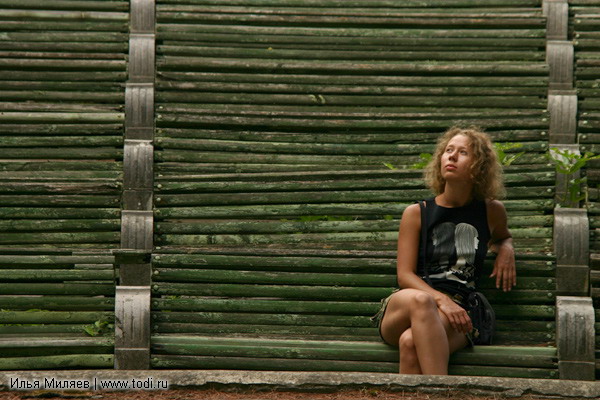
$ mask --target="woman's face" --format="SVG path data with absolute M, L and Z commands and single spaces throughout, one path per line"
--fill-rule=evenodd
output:
M 441 157 L 441 172 L 442 176 L 446 181 L 451 180 L 472 180 L 471 169 L 470 169 L 473 159 L 472 148 L 470 140 L 466 135 L 459 134 L 450 139 Z

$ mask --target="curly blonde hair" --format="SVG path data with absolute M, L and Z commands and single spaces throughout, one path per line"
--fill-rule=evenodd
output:
M 498 199 L 504 197 L 505 192 L 502 167 L 499 161 L 491 140 L 488 134 L 476 127 L 463 128 L 455 126 L 445 132 L 438 140 L 434 155 L 424 171 L 424 178 L 427 185 L 437 196 L 444 192 L 446 182 L 442 176 L 441 169 L 441 157 L 450 140 L 457 135 L 464 135 L 469 139 L 473 154 L 473 162 L 471 166 L 471 175 L 474 181 L 473 190 L 473 194 L 475 198 L 480 200 L 487 199 Z

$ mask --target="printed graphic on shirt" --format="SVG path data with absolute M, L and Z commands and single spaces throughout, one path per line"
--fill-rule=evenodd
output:
M 433 253 L 429 267 L 430 275 L 431 278 L 444 278 L 459 281 L 466 284 L 472 285 L 475 274 L 475 265 L 474 267 L 476 253 L 479 243 L 478 232 L 476 228 L 469 224 L 465 223 L 460 223 L 457 225 L 451 222 L 445 222 L 436 226 L 432 232 Z

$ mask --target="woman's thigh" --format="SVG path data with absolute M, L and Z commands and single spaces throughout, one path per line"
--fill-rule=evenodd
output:
M 409 328 L 411 324 L 411 312 L 417 302 L 414 301 L 416 297 L 422 298 L 427 296 L 431 297 L 431 301 L 434 302 L 433 297 L 423 291 L 416 289 L 403 289 L 393 294 L 388 302 L 381 324 L 380 329 L 381 335 L 385 342 L 391 345 L 398 346 L 398 342 L 401 334 Z

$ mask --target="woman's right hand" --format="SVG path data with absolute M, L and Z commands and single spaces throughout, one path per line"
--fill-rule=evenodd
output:
M 447 296 L 443 295 L 438 301 L 438 307 L 441 312 L 447 317 L 452 327 L 457 331 L 466 334 L 472 331 L 473 328 L 471 319 L 465 309 L 460 306 Z

